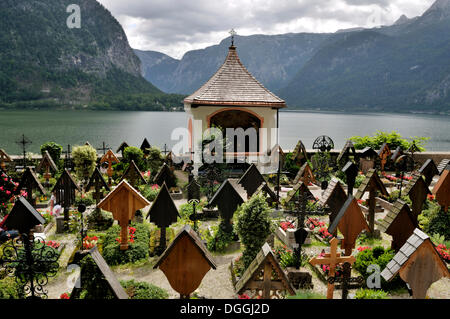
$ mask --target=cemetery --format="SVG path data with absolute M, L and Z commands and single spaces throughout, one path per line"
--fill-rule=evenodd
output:
M 450 166 L 447 158 L 436 159 L 423 157 L 420 141 L 401 139 L 395 134 L 387 135 L 379 132 L 375 138 L 349 137 L 343 149 L 336 149 L 332 137 L 318 134 L 308 151 L 300 136 L 294 150 L 282 150 L 277 135 L 271 133 L 269 147 L 261 142 L 269 138 L 261 133 L 266 129 L 279 129 L 279 110 L 286 107 L 286 103 L 260 84 L 248 71 L 239 59 L 233 36 L 225 62 L 206 84 L 184 100 L 188 121 L 189 151 L 182 154 L 152 145 L 152 138 L 145 137 L 136 145 L 117 139 L 113 148 L 104 142 L 97 148 L 88 141 L 80 145 L 60 145 L 52 141 L 41 145 L 41 156 L 27 157 L 27 147 L 33 141 L 23 134 L 18 143 L 23 151 L 21 155 L 10 155 L 0 148 L 0 298 L 9 299 L 287 299 L 450 299 Z M 256 129 L 256 149 L 246 139 L 226 149 L 233 139 L 225 128 Z M 204 159 L 206 153 L 217 155 L 219 145 L 226 150 L 218 162 Z M 220 143 L 202 133 L 206 130 L 215 127 Z M 202 121 L 201 130 L 194 130 L 195 121 Z
M 450 299 L 450 219 L 448 212 L 450 193 L 450 165 L 442 167 L 431 159 L 402 166 L 398 164 L 402 156 L 411 156 L 411 152 L 405 151 L 396 158 L 387 155 L 388 143 L 377 150 L 361 149 L 353 150 L 350 141 L 342 152 L 333 152 L 332 138 L 321 136 L 311 156 L 301 141 L 293 151 L 277 149 L 280 170 L 263 174 L 255 164 L 244 163 L 241 170 L 221 164 L 205 165 L 195 176 L 192 163 L 188 159 L 180 165 L 174 164 L 172 154 L 151 146 L 146 138 L 140 147 L 123 143 L 116 153 L 104 145 L 98 150 L 89 144 L 64 148 L 55 143 L 43 144 L 42 158 L 36 159 L 20 158 L 16 161 L 2 149 L 0 205 L 2 236 L 0 247 L 0 298 L 99 299 L 367 299 Z M 66 283 L 70 278 L 74 282 L 71 289 Z

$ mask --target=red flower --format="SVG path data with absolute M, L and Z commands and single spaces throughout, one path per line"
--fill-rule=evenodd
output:
M 70 299 L 70 298 L 69 294 L 65 293 L 63 293 L 62 295 L 61 293 L 60 299 Z

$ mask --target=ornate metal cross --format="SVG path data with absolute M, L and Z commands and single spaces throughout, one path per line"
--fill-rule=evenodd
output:
M 71 170 L 72 166 L 71 157 L 71 146 L 69 145 L 67 145 L 67 149 L 68 150 L 64 151 L 65 156 L 64 167 L 65 168 L 69 170 Z
M 32 143 L 32 141 L 27 138 L 26 138 L 24 134 L 22 134 L 22 136 L 21 140 L 17 141 L 16 143 L 20 145 L 21 145 L 23 154 L 23 167 L 25 170 L 26 166 L 26 147 L 27 145 Z
M 110 149 L 110 147 L 104 142 L 102 142 L 102 147 L 97 149 L 97 150 L 102 151 L 103 151 L 103 155 L 105 155 L 108 149 Z
M 234 29 L 234 28 L 230 30 L 229 33 L 231 36 L 231 45 L 234 46 L 234 36 L 238 34 L 237 33 Z

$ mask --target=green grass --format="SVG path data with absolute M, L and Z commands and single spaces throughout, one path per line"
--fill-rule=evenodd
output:
M 288 296 L 287 299 L 326 299 L 326 296 L 310 291 L 300 290 L 298 290 L 295 296 Z

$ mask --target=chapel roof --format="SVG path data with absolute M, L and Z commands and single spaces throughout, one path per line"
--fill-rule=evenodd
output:
M 257 80 L 250 73 L 245 67 L 240 60 L 234 45 L 229 47 L 229 51 L 224 63 L 212 77 L 201 87 L 195 92 L 184 100 L 186 104 L 189 103 L 193 106 L 200 105 L 217 106 L 234 106 L 257 106 L 278 108 L 282 108 L 286 107 L 286 102 L 274 94 L 267 89 Z

